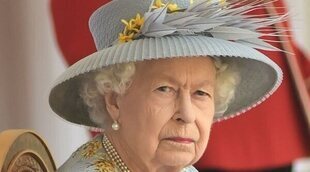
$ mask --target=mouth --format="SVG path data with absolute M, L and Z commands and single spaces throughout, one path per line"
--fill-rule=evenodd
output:
M 178 137 L 170 137 L 168 138 L 163 139 L 169 141 L 170 141 L 178 143 L 186 144 L 190 144 L 196 142 L 194 140 L 190 138 Z

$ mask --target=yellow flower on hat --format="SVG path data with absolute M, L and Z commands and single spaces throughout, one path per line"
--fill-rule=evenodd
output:
M 144 22 L 144 18 L 142 17 L 141 16 L 139 13 L 137 14 L 135 19 L 133 19 L 134 24 L 137 26 L 141 27 L 142 26 Z
M 219 4 L 223 6 L 226 4 L 226 0 L 219 0 Z
M 137 30 L 136 29 L 132 19 L 128 22 L 126 20 L 122 19 L 121 22 L 125 24 L 125 29 L 123 33 L 125 33 L 123 34 L 127 33 L 127 31 Z
M 121 21 L 125 26 L 125 27 L 122 33 L 119 33 L 119 43 L 123 43 L 128 42 L 132 40 L 136 34 L 140 32 L 140 29 L 144 22 L 144 18 L 138 13 L 135 18 L 131 19 L 128 21 L 127 21 L 123 19 Z
M 169 12 L 173 12 L 179 10 L 178 5 L 174 3 L 173 4 L 169 4 L 167 5 L 168 11 Z
M 163 4 L 161 0 L 156 0 L 154 4 L 153 4 L 151 8 L 154 9 L 160 8 L 165 6 L 164 2 Z
M 178 10 L 179 10 L 178 5 L 175 3 L 169 3 L 168 5 L 164 3 L 160 0 L 156 0 L 152 6 L 151 8 L 153 9 L 162 8 L 160 7 L 165 7 L 167 5 L 168 12 L 174 12 Z
M 119 43 L 123 43 L 128 42 L 133 40 L 134 34 L 135 33 L 132 33 L 128 35 L 121 33 L 119 35 Z

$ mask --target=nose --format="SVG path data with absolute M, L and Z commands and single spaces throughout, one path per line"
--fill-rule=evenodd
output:
M 195 121 L 196 119 L 196 115 L 194 112 L 194 107 L 192 103 L 191 96 L 189 92 L 184 92 L 179 94 L 177 99 L 176 106 L 175 115 L 174 113 L 173 119 L 177 121 L 187 123 L 191 123 Z

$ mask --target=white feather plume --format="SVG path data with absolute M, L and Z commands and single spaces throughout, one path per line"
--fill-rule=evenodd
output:
M 261 9 L 268 8 L 268 4 L 278 0 L 272 0 L 268 1 L 262 0 L 256 0 L 252 1 L 246 0 L 227 0 L 223 6 L 219 1 L 201 0 L 197 0 L 186 9 L 182 9 L 172 13 L 167 13 L 167 6 L 150 11 L 144 14 L 144 19 L 145 21 L 141 29 L 140 36 L 151 37 L 159 37 L 169 35 L 203 35 L 226 40 L 232 41 L 249 46 L 254 48 L 272 51 L 280 51 L 279 49 L 271 45 L 268 40 L 261 39 L 262 36 L 286 36 L 287 30 L 284 28 L 274 28 L 273 24 L 282 22 L 287 20 L 289 14 L 270 15 L 264 14 L 258 15 L 248 14 L 249 12 Z

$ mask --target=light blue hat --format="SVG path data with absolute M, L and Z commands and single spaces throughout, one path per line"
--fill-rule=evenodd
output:
M 282 72 L 278 65 L 256 49 L 260 49 L 272 51 L 282 51 L 269 44 L 267 40 L 260 39 L 264 36 L 278 36 L 282 30 L 269 29 L 270 33 L 262 33 L 265 27 L 285 20 L 288 15 L 270 16 L 258 16 L 246 14 L 251 11 L 262 8 L 269 3 L 262 0 L 248 2 L 234 0 L 226 2 L 222 0 L 196 0 L 192 3 L 188 0 L 177 0 L 166 2 L 147 0 L 114 0 L 95 11 L 90 19 L 90 28 L 98 51 L 77 62 L 66 70 L 57 80 L 50 93 L 49 102 L 55 113 L 67 120 L 74 123 L 95 128 L 100 127 L 90 120 L 87 109 L 79 93 L 83 77 L 98 69 L 114 64 L 139 61 L 151 59 L 187 57 L 206 57 L 221 58 L 226 64 L 234 63 L 240 75 L 241 79 L 235 93 L 235 99 L 229 104 L 229 108 L 221 117 L 217 117 L 215 121 L 227 119 L 240 114 L 258 105 L 271 95 L 279 86 L 282 80 Z M 133 19 L 140 19 L 138 14 L 144 17 L 143 24 L 139 26 Z M 130 30 L 130 26 L 135 28 Z

